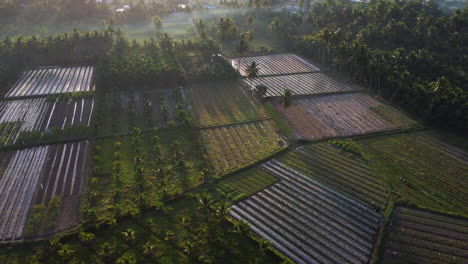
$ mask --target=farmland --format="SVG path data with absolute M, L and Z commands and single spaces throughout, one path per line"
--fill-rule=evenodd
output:
M 277 134 L 275 124 L 271 121 L 260 121 L 241 124 L 202 129 L 200 132 L 201 141 L 205 149 L 206 156 L 214 170 L 214 175 L 219 175 L 243 167 L 261 159 L 278 151 L 286 146 L 281 137 Z
M 363 93 L 354 93 L 350 94 L 328 95 L 306 98 L 302 98 L 294 99 L 291 106 L 287 108 L 283 107 L 278 101 L 273 102 L 274 107 L 280 112 L 296 132 L 299 137 L 306 139 L 317 139 L 342 136 L 350 136 L 409 127 L 415 125 L 416 123 L 397 110 L 389 106 L 385 105 L 368 95 Z
M 94 91 L 93 77 L 94 67 L 88 66 L 81 67 L 39 67 L 38 69 L 25 71 L 20 78 L 6 94 L 6 97 L 10 97 L 33 96 L 55 94 L 77 92 L 81 92 Z
M 309 73 L 289 75 L 283 75 L 254 78 L 251 83 L 249 79 L 244 79 L 244 82 L 248 85 L 252 85 L 251 89 L 254 89 L 258 85 L 265 85 L 268 89 L 264 97 L 277 97 L 283 94 L 284 90 L 287 88 L 291 89 L 294 95 L 307 95 L 320 94 L 344 92 L 353 91 L 354 89 L 335 80 L 322 73 Z
M 246 195 L 251 195 L 258 191 L 259 191 L 278 181 L 280 179 L 272 173 L 266 171 L 257 167 L 255 167 L 245 172 L 240 173 L 228 178 L 223 180 L 222 183 L 226 184 L 238 192 L 242 193 Z
M 105 95 L 101 106 L 103 113 L 106 113 L 118 116 L 120 118 L 105 118 L 103 121 L 103 133 L 107 135 L 111 134 L 128 133 L 135 127 L 143 129 L 149 129 L 155 127 L 163 128 L 170 126 L 177 126 L 187 122 L 191 123 L 190 115 L 186 107 L 182 96 L 179 90 L 173 89 L 155 89 L 146 91 L 137 91 L 126 93 L 110 93 Z
M 198 126 L 208 126 L 225 124 L 262 119 L 267 117 L 263 108 L 249 92 L 238 82 L 215 82 L 213 83 L 204 83 L 195 85 L 191 85 L 185 89 L 185 95 L 191 106 L 195 116 L 195 120 Z
M 61 230 L 77 224 L 78 220 L 80 196 L 82 189 L 85 164 L 88 146 L 88 142 L 70 143 L 62 145 L 54 145 L 38 147 L 11 152 L 2 153 L 2 165 L 0 200 L 0 219 L 0 237 L 2 241 L 22 239 L 24 235 L 35 235 L 44 231 L 42 227 L 47 216 L 43 209 L 41 213 L 38 207 L 32 205 L 46 204 L 55 197 L 60 197 L 61 203 L 56 210 L 65 210 L 62 215 L 59 211 L 56 215 L 57 219 L 49 219 L 52 223 L 47 224 L 49 231 Z
M 143 133 L 137 129 L 131 136 L 111 137 L 99 140 L 95 148 L 95 163 L 93 174 L 95 179 L 90 186 L 92 192 L 89 206 L 96 208 L 96 217 L 100 220 L 108 220 L 117 216 L 138 213 L 142 205 L 150 207 L 159 206 L 161 199 L 166 199 L 180 195 L 188 190 L 198 186 L 204 181 L 202 171 L 206 168 L 202 158 L 201 148 L 198 144 L 197 138 L 186 128 L 168 128 Z
M 351 196 L 367 203 L 380 210 L 385 209 L 387 194 L 382 181 L 374 172 L 364 159 L 355 155 L 350 155 L 336 147 L 329 144 L 322 143 L 320 144 L 308 145 L 299 148 L 292 152 L 278 158 L 279 161 L 319 181 L 329 185 Z
M 379 137 L 358 141 L 368 153 L 367 156 L 374 161 L 372 165 L 376 171 L 383 175 L 391 191 L 399 194 L 405 200 L 421 207 L 449 213 L 468 215 L 467 201 L 468 193 L 468 184 L 466 180 L 466 173 L 468 169 L 468 154 L 461 150 L 450 146 L 422 132 L 407 134 L 401 134 L 383 137 Z
M 94 100 L 89 98 L 72 101 L 62 101 L 60 100 L 50 101 L 45 98 L 37 98 L 33 99 L 15 100 L 4 101 L 0 102 L 0 145 L 15 144 L 21 132 L 39 131 L 43 132 L 53 128 L 60 129 L 73 126 L 89 126 L 94 105 Z
M 238 220 L 242 219 L 251 225 L 251 230 L 260 236 L 272 242 L 274 247 L 297 263 L 367 263 L 370 257 L 378 227 L 380 223 L 381 215 L 365 205 L 327 186 L 320 183 L 280 162 L 273 160 L 261 165 L 261 168 L 270 172 L 279 177 L 280 181 L 244 200 L 234 205 L 230 213 L 233 218 Z
M 468 240 L 468 221 L 464 219 L 449 217 L 414 209 L 399 207 L 395 211 L 384 250 L 384 258 L 382 263 L 468 263 L 468 258 L 467 242 Z
M 253 56 L 248 57 L 244 57 L 232 58 L 231 61 L 232 66 L 239 71 L 242 76 L 246 76 L 246 69 L 252 62 L 256 62 L 259 66 L 259 76 L 270 75 L 274 75 L 296 73 L 303 73 L 319 71 L 319 68 L 299 57 L 293 54 L 277 54 L 275 55 Z

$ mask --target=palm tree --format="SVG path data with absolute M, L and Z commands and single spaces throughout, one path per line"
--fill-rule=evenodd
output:
M 136 239 L 135 232 L 135 231 L 131 229 L 126 229 L 128 230 L 124 231 L 121 233 L 124 239 L 127 241 L 131 242 L 135 240 Z
M 267 91 L 268 91 L 268 87 L 262 84 L 260 84 L 255 87 L 255 91 L 256 95 L 260 97 L 260 98 L 266 95 Z
M 246 74 L 250 81 L 250 87 L 248 88 L 252 89 L 252 85 L 253 79 L 257 78 L 259 75 L 260 70 L 259 66 L 257 62 L 253 61 L 250 65 L 249 64 L 245 70 Z
M 248 231 L 249 229 L 249 224 L 243 220 L 241 219 L 235 223 L 233 227 L 234 227 L 234 232 L 244 233 Z
M 215 201 L 211 195 L 205 193 L 198 196 L 199 207 L 198 208 L 202 213 L 204 216 L 205 222 L 208 222 L 208 215 Z
M 286 88 L 280 98 L 281 100 L 281 102 L 285 108 L 287 108 L 291 105 L 292 101 L 292 94 L 293 94 L 291 89 L 290 88 Z

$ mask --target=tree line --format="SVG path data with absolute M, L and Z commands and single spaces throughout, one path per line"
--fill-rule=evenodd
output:
M 0 43 L 0 88 L 5 92 L 19 77 L 23 70 L 44 65 L 96 65 L 96 81 L 103 89 L 122 89 L 140 88 L 146 86 L 154 87 L 160 85 L 182 84 L 186 81 L 198 81 L 236 77 L 236 73 L 227 60 L 217 55 L 220 49 L 213 39 L 208 38 L 185 41 L 176 41 L 166 34 L 157 39 L 152 38 L 142 42 L 130 41 L 118 28 L 110 27 L 106 30 L 81 33 L 77 29 L 72 33 L 65 33 L 43 38 L 35 36 L 11 38 L 6 36 Z

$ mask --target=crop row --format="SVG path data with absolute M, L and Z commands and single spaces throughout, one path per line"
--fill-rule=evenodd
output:
M 262 168 L 279 177 L 280 181 L 232 207 L 231 214 L 235 219 L 243 219 L 250 224 L 253 231 L 266 239 L 270 240 L 275 247 L 297 263 L 367 263 L 373 247 L 373 242 L 382 216 L 358 201 L 324 185 L 278 161 L 274 160 L 261 165 Z
M 414 209 L 402 208 L 397 208 L 394 214 L 391 227 L 389 233 L 385 246 L 384 259 L 383 263 L 392 263 L 404 261 L 406 263 L 468 263 L 468 251 L 467 247 L 468 235 L 468 222 L 465 220 L 429 213 Z
M 252 85 L 251 89 L 254 89 L 258 85 L 265 85 L 268 89 L 265 97 L 274 97 L 281 96 L 286 88 L 292 89 L 293 94 L 298 95 L 304 95 L 319 94 L 339 92 L 345 92 L 354 90 L 354 89 L 335 80 L 321 73 L 305 73 L 303 74 L 285 75 L 275 76 L 271 76 L 256 78 L 251 83 L 249 79 L 244 79 L 244 82 L 249 85 Z
M 64 93 L 92 91 L 94 89 L 92 86 L 92 81 L 94 68 L 90 66 L 85 67 L 66 67 L 62 68 L 56 67 L 44 67 L 34 70 L 25 71 L 17 82 L 13 86 L 6 95 L 6 97 L 28 96 L 35 95 L 43 95 Z
M 411 184 L 411 191 L 410 195 L 414 198 L 416 203 L 427 207 L 438 206 L 440 210 L 459 211 L 468 212 L 466 205 L 468 202 L 468 183 L 466 180 L 466 173 L 468 170 L 467 154 L 460 150 L 455 151 L 451 148 L 447 150 L 443 145 L 439 145 L 437 141 L 433 141 L 425 136 L 421 137 L 419 133 L 407 135 L 397 135 L 376 139 L 363 140 L 361 143 L 366 146 L 374 153 L 383 159 L 387 160 L 405 169 L 406 173 L 405 177 Z M 458 153 L 458 157 L 454 158 L 451 152 Z
M 35 99 L 15 100 L 0 102 L 0 144 L 10 144 L 15 143 L 20 132 L 39 131 L 45 131 L 51 128 L 58 128 L 62 129 L 66 126 L 84 125 L 89 126 L 94 105 L 94 99 L 83 99 L 75 101 L 57 101 L 53 102 L 49 101 L 44 98 L 39 98 Z
M 17 151 L 10 155 L 10 159 L 0 181 L 0 238 L 2 241 L 9 240 L 15 240 L 21 238 L 27 218 L 29 210 L 33 203 L 34 194 L 38 186 L 40 175 L 46 163 L 46 159 L 49 148 L 48 146 Z
M 208 83 L 189 86 L 187 90 L 187 97 L 194 110 L 195 118 L 197 122 L 200 126 L 208 126 L 226 124 L 259 119 L 266 117 L 266 113 L 253 96 L 246 91 L 239 82 Z
M 259 121 L 248 123 L 203 129 L 200 131 L 202 144 L 205 146 L 205 151 L 214 169 L 216 174 L 221 174 L 228 171 L 242 167 L 273 153 L 283 147 L 284 142 L 277 133 L 274 125 L 272 121 Z
M 283 107 L 279 102 L 273 102 L 276 108 L 292 126 L 299 136 L 308 139 L 315 139 L 340 136 L 348 136 L 390 130 L 399 128 L 399 124 L 392 123 L 391 121 L 371 109 L 372 107 L 382 104 L 365 93 L 354 93 L 350 94 L 329 95 L 309 98 L 294 99 L 291 106 L 287 108 Z M 388 106 L 387 106 L 390 111 L 398 111 Z
M 70 143 L 63 145 L 55 145 L 45 146 L 4 153 L 1 155 L 2 159 L 2 173 L 0 177 L 0 238 L 2 241 L 9 240 L 16 240 L 22 238 L 28 215 L 33 204 L 47 204 L 51 198 L 56 196 L 65 197 L 74 195 L 79 196 L 83 183 L 84 166 L 88 145 L 87 141 L 79 143 Z M 77 215 L 79 205 L 75 208 L 67 208 L 67 212 L 72 212 Z M 68 224 L 76 224 L 78 219 L 73 223 L 69 217 L 67 219 Z M 79 203 L 79 197 L 75 197 Z
M 295 55 L 291 54 L 279 54 L 275 55 L 256 56 L 244 57 L 240 57 L 231 59 L 231 63 L 234 68 L 238 70 L 242 76 L 247 76 L 246 70 L 249 65 L 253 62 L 257 63 L 259 67 L 259 75 L 270 75 L 285 74 L 307 72 L 319 71 L 319 68 L 299 57 Z
M 238 191 L 247 195 L 250 195 L 274 183 L 278 180 L 278 177 L 274 176 L 274 174 L 268 172 L 257 167 L 256 167 L 247 171 L 226 179 L 223 182 Z
M 350 157 L 341 153 L 340 150 L 328 144 L 317 144 L 299 148 L 278 159 L 287 165 L 335 188 L 360 200 L 368 203 L 382 210 L 385 206 L 387 196 L 386 191 L 380 178 L 371 169 L 364 160 Z

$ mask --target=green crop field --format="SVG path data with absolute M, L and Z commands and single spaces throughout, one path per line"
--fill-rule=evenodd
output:
M 189 86 L 186 90 L 186 97 L 193 109 L 195 116 L 195 120 L 199 126 L 209 126 L 234 123 L 267 118 L 267 116 L 262 106 L 238 81 L 232 82 L 221 82 L 203 83 Z
M 359 141 L 363 148 L 371 165 L 378 174 L 382 176 L 389 191 L 395 194 L 397 198 L 409 203 L 422 207 L 448 213 L 468 215 L 468 183 L 465 178 L 468 170 L 468 154 L 441 141 L 423 132 L 416 133 L 377 137 Z
M 237 191 L 246 195 L 251 195 L 258 191 L 259 191 L 265 188 L 279 180 L 279 178 L 268 172 L 258 167 L 256 167 L 247 171 L 228 178 L 221 182 L 228 185 Z
M 237 169 L 247 166 L 272 154 L 286 147 L 285 143 L 276 131 L 275 124 L 271 121 L 267 120 L 242 124 L 202 129 L 200 132 L 201 141 L 204 148 L 206 158 L 210 163 L 216 176 L 222 175 Z

